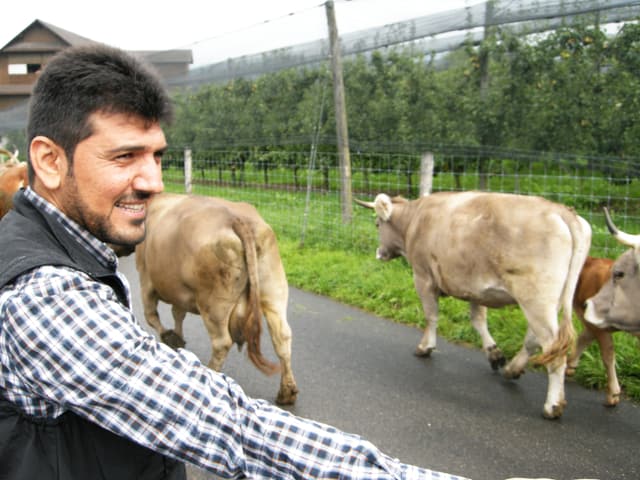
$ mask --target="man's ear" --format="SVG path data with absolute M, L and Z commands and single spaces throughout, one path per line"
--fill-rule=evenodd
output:
M 62 178 L 66 175 L 68 164 L 64 149 L 47 137 L 43 136 L 37 136 L 31 141 L 30 148 L 30 159 L 35 175 L 37 181 L 40 181 L 47 190 L 56 190 L 61 184 Z

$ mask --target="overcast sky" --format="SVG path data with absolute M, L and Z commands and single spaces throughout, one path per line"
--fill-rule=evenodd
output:
M 242 55 L 250 54 L 327 37 L 327 22 L 323 0 L 182 0 L 166 2 L 143 0 L 111 0 L 107 2 L 94 2 L 70 0 L 16 0 L 4 9 L 0 34 L 0 47 L 4 46 L 32 22 L 38 19 L 90 39 L 128 50 L 148 50 L 191 49 L 194 54 L 194 65 L 203 65 Z M 481 3 L 482 0 L 334 0 L 338 30 L 340 34 L 395 22 L 440 11 Z

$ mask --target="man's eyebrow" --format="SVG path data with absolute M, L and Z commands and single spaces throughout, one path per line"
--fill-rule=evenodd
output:
M 143 145 L 125 145 L 116 147 L 107 151 L 108 154 L 115 154 L 127 152 L 133 152 L 144 151 L 147 147 Z M 168 144 L 156 150 L 154 150 L 154 154 L 164 154 L 168 148 Z

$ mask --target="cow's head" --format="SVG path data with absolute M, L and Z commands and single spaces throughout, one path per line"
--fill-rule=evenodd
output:
M 0 165 L 4 165 L 8 166 L 12 165 L 16 165 L 20 163 L 18 156 L 19 151 L 16 148 L 13 153 L 8 150 L 4 148 L 0 147 Z
M 376 252 L 376 258 L 385 261 L 405 255 L 403 234 L 394 221 L 398 214 L 395 210 L 397 210 L 397 204 L 403 204 L 408 201 L 399 197 L 392 199 L 386 194 L 381 193 L 376 196 L 374 202 L 366 202 L 355 199 L 356 204 L 372 209 L 376 212 L 376 224 L 379 235 L 379 246 Z
M 621 330 L 636 333 L 640 332 L 640 235 L 632 235 L 618 230 L 612 221 L 606 208 L 604 208 L 605 218 L 610 232 L 619 242 L 632 248 L 619 257 L 612 266 L 611 277 L 595 296 L 587 300 L 585 307 L 585 320 L 598 327 L 604 329 Z

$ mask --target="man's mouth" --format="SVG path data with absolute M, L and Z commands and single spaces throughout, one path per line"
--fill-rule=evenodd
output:
M 141 204 L 139 203 L 135 204 L 121 203 L 116 203 L 116 206 L 123 209 L 128 210 L 134 213 L 139 213 L 145 210 L 145 204 Z

